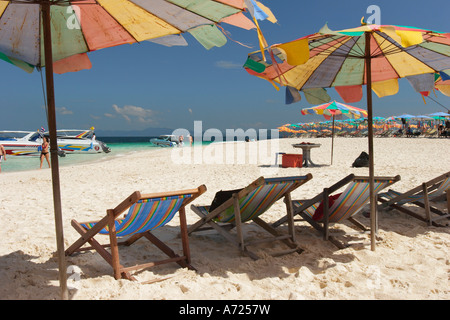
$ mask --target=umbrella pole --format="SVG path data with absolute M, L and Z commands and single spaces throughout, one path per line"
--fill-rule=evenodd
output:
M 371 68 L 371 64 L 370 39 L 371 35 L 370 32 L 365 32 L 365 39 L 366 43 L 365 50 L 366 72 L 367 82 L 366 86 L 367 88 L 367 96 L 368 118 L 368 133 L 369 155 L 369 179 L 370 201 L 370 209 L 371 231 L 371 250 L 375 252 L 375 244 L 377 228 L 377 211 L 374 187 L 374 164 L 373 141 L 373 124 L 372 101 L 372 89 Z
M 333 159 L 334 147 L 334 143 L 335 127 L 335 115 L 333 115 L 332 128 L 332 141 L 331 158 L 331 166 L 333 163 Z
M 53 195 L 55 222 L 56 233 L 57 251 L 59 271 L 59 277 L 61 292 L 61 297 L 64 301 L 68 299 L 67 280 L 63 230 L 61 202 L 58 156 L 58 148 L 56 130 L 55 100 L 54 89 L 51 31 L 50 10 L 50 1 L 44 1 L 41 5 L 43 24 L 44 42 L 46 81 L 48 112 L 48 120 L 50 139 L 51 169 L 52 177 Z

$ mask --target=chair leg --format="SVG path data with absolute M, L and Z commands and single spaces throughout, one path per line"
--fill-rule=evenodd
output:
M 65 252 L 66 256 L 68 256 L 79 250 L 82 246 L 88 242 L 100 231 L 108 224 L 108 217 L 106 217 L 101 220 L 92 228 L 88 230 L 86 230 L 82 227 L 80 223 L 75 220 L 71 220 L 71 224 L 74 228 L 82 237 L 81 237 L 70 246 Z
M 284 201 L 285 201 L 287 214 L 288 220 L 288 227 L 289 235 L 291 236 L 291 240 L 295 243 L 295 230 L 294 221 L 293 208 L 291 198 L 291 196 L 289 192 L 288 194 L 286 194 Z
M 323 217 L 324 230 L 323 232 L 324 240 L 328 240 L 329 238 L 329 192 L 328 188 L 324 188 L 323 193 L 323 203 L 324 203 L 323 207 L 323 211 L 324 219 Z
M 450 214 L 450 188 L 446 190 L 447 206 L 447 214 Z
M 185 257 L 181 257 L 178 255 L 169 247 L 155 236 L 149 231 L 148 231 L 144 233 L 144 236 L 157 247 L 168 256 L 171 258 L 179 258 L 174 261 L 182 267 L 187 268 L 191 270 L 196 270 L 195 268 L 188 263 L 187 262 Z
M 189 242 L 187 230 L 187 224 L 185 211 L 185 207 L 181 207 L 179 211 L 180 225 L 180 229 L 183 251 L 185 257 L 186 255 L 186 261 L 189 266 L 191 262 L 190 251 Z
M 104 246 L 101 245 L 98 241 L 94 239 L 92 233 L 92 229 L 86 231 L 79 223 L 72 219 L 72 225 L 77 232 L 82 236 L 80 239 L 84 239 L 84 243 L 88 242 L 91 246 L 93 247 L 89 249 L 94 249 L 106 262 L 114 268 L 114 264 L 118 262 L 118 255 L 113 258 L 112 254 L 105 250 Z M 123 266 L 119 264 L 114 271 L 114 274 L 116 279 L 125 278 L 131 280 L 135 279 L 126 272 L 122 272 Z M 68 253 L 69 248 L 66 252 L 66 255 L 69 255 L 80 249 L 80 246 L 72 248 Z M 120 275 L 116 278 L 116 270 L 120 270 Z M 75 242 L 73 246 L 76 244 Z
M 428 184 L 424 183 L 422 185 L 424 196 L 424 204 L 426 216 L 429 226 L 433 225 L 432 224 L 432 220 L 430 211 L 430 207 L 428 195 L 427 185 Z
M 245 250 L 244 240 L 242 230 L 242 224 L 240 211 L 239 200 L 237 194 L 233 194 L 234 204 L 234 208 L 235 220 L 237 235 L 239 244 L 241 251 Z
M 116 233 L 114 214 L 114 210 L 107 210 L 107 215 L 109 219 L 108 224 L 109 229 L 110 247 L 112 260 L 111 263 L 113 268 L 115 280 L 120 279 L 122 278 L 121 274 L 120 257 L 119 259 L 118 243 Z

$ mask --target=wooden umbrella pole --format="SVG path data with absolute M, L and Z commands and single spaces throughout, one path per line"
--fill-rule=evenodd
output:
M 59 174 L 58 153 L 58 147 L 56 129 L 55 100 L 54 90 L 53 67 L 52 51 L 50 11 L 50 0 L 41 3 L 44 39 L 45 64 L 46 76 L 47 103 L 48 105 L 48 120 L 50 139 L 51 169 L 52 176 L 53 196 L 56 236 L 58 261 L 59 269 L 59 277 L 61 292 L 61 297 L 64 301 L 68 299 L 67 280 L 66 265 L 64 247 L 63 225 L 62 220 L 61 198 Z
M 370 44 L 371 34 L 370 32 L 365 32 L 365 43 L 366 41 L 365 50 L 366 73 L 367 81 L 366 85 L 367 89 L 367 97 L 368 119 L 368 123 L 369 163 L 369 179 L 370 201 L 370 209 L 371 231 L 371 250 L 375 252 L 375 247 L 377 222 L 376 201 L 375 197 L 374 184 L 374 164 L 373 141 L 373 123 L 372 100 L 372 89 L 371 66 L 371 48 Z
M 335 127 L 335 115 L 333 115 L 332 126 L 332 141 L 331 158 L 331 166 L 333 163 L 333 159 L 334 147 L 334 143 Z

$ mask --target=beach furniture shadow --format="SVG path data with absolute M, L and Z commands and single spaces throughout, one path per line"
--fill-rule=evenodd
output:
M 60 295 L 60 287 L 51 279 L 57 279 L 58 275 L 57 265 L 57 261 L 53 258 L 43 262 L 37 262 L 41 258 L 39 254 L 33 255 L 28 254 L 21 250 L 17 250 L 0 256 L 0 281 L 1 285 L 0 290 L 0 300 L 50 300 L 58 299 Z
M 369 181 L 369 177 L 357 176 L 351 174 L 344 178 L 328 188 L 324 188 L 323 192 L 310 199 L 302 200 L 292 200 L 292 204 L 294 211 L 294 215 L 300 215 L 303 220 L 307 222 L 316 229 L 323 235 L 323 239 L 331 242 L 340 249 L 348 247 L 334 236 L 330 235 L 330 224 L 340 223 L 347 220 L 366 233 L 370 229 L 354 218 L 355 215 L 360 212 L 369 201 L 370 196 Z M 400 176 L 394 177 L 374 177 L 375 182 L 374 189 L 376 193 L 400 180 Z M 286 222 L 290 219 L 286 216 L 271 224 L 275 229 Z M 334 193 L 345 186 L 347 187 L 340 193 Z
M 254 251 L 250 250 L 250 246 L 267 242 L 282 241 L 289 249 L 270 253 L 274 256 L 278 256 L 296 252 L 300 253 L 302 250 L 295 241 L 292 208 L 290 198 L 290 193 L 305 183 L 312 179 L 312 174 L 303 176 L 276 178 L 268 178 L 261 177 L 254 181 L 244 188 L 235 190 L 221 191 L 217 193 L 211 205 L 192 205 L 191 210 L 198 215 L 201 219 L 191 226 L 188 227 L 188 234 L 214 229 L 231 243 L 239 248 L 242 253 L 256 260 L 260 258 Z M 285 199 L 289 226 L 288 234 L 284 234 L 274 229 L 259 216 L 268 211 L 273 204 L 283 198 Z M 249 241 L 248 237 L 244 239 L 244 226 L 246 222 L 252 222 L 259 226 L 270 234 L 270 237 L 260 238 Z M 232 233 L 231 230 L 237 231 Z
M 434 226 L 444 226 L 438 222 L 450 219 L 450 171 L 448 172 L 421 184 L 404 193 L 399 192 L 391 189 L 378 195 L 378 199 L 381 203 L 380 210 L 395 209 Z M 447 211 L 446 213 L 432 204 L 432 202 L 445 197 L 447 198 Z M 424 213 L 418 213 L 412 210 L 414 208 L 424 208 Z
M 149 194 L 142 194 L 138 191 L 134 192 L 113 209 L 108 209 L 105 217 L 99 221 L 91 222 L 78 222 L 72 219 L 72 226 L 81 236 L 64 252 L 68 256 L 85 250 L 95 250 L 113 269 L 115 279 L 123 279 L 136 280 L 130 272 L 163 264 L 175 262 L 181 267 L 195 270 L 191 263 L 185 211 L 186 206 L 206 191 L 206 187 L 202 185 L 195 189 Z M 143 263 L 129 267 L 125 267 L 120 263 L 119 254 L 119 246 L 123 245 L 130 246 L 143 236 L 170 258 L 162 260 Z M 180 222 L 180 232 L 183 251 L 183 255 L 178 255 L 165 243 L 151 232 L 162 227 L 173 219 L 178 211 Z M 101 245 L 94 237 L 98 235 L 109 235 L 109 244 Z M 124 241 L 118 243 L 118 238 L 127 237 Z M 90 247 L 82 247 L 89 242 Z M 127 210 L 125 217 L 120 216 Z M 110 252 L 104 248 L 110 247 Z

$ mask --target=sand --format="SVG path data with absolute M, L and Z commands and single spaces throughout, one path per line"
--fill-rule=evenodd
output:
M 436 299 L 445 300 L 450 298 L 449 283 L 450 268 L 449 253 L 450 236 L 449 227 L 437 228 L 394 210 L 379 214 L 379 237 L 375 251 L 370 251 L 370 235 L 358 233 L 346 223 L 333 226 L 333 230 L 341 235 L 349 231 L 351 235 L 342 237 L 352 245 L 340 251 L 331 243 L 323 240 L 317 231 L 304 222 L 296 222 L 297 242 L 305 251 L 275 258 L 267 255 L 277 244 L 264 244 L 255 249 L 263 258 L 255 261 L 245 256 L 214 232 L 192 235 L 190 239 L 192 262 L 197 272 L 167 264 L 135 273 L 138 281 L 114 280 L 111 267 L 94 251 L 68 257 L 70 298 L 75 300 L 88 299 L 165 299 L 227 299 L 231 300 L 252 299 L 299 300 L 342 299 Z M 135 190 L 146 193 L 188 189 L 204 184 L 209 189 L 194 204 L 209 204 L 217 191 L 243 187 L 260 176 L 276 177 L 312 174 L 314 178 L 294 192 L 292 198 L 309 198 L 349 174 L 368 175 L 368 168 L 352 168 L 351 164 L 362 151 L 367 151 L 367 138 L 335 138 L 333 165 L 330 166 L 331 139 L 279 139 L 268 146 L 267 141 L 218 144 L 214 146 L 139 152 L 124 155 L 105 161 L 60 168 L 65 248 L 78 238 L 70 223 L 71 219 L 82 221 L 99 219 Z M 0 174 L 0 239 L 0 299 L 59 299 L 57 261 L 54 255 L 56 248 L 51 179 L 51 171 L 47 169 Z M 450 170 L 450 139 L 404 138 L 376 138 L 375 143 L 375 174 L 381 176 L 401 175 L 401 180 L 391 188 L 404 191 Z M 310 168 L 274 168 L 275 152 L 301 153 L 290 145 L 303 141 L 320 143 L 322 147 L 312 150 L 312 160 L 321 166 Z M 160 256 L 147 241 L 141 240 L 122 251 L 124 264 Z M 177 217 L 163 228 L 154 233 L 177 250 L 181 250 Z M 286 213 L 281 200 L 262 217 L 272 223 Z M 244 230 L 251 239 L 266 234 L 254 225 L 246 225 Z M 188 225 L 196 222 L 198 217 L 188 208 L 187 213 Z M 141 282 L 164 278 L 168 279 L 148 285 Z M 362 216 L 360 220 L 369 225 L 369 220 Z

